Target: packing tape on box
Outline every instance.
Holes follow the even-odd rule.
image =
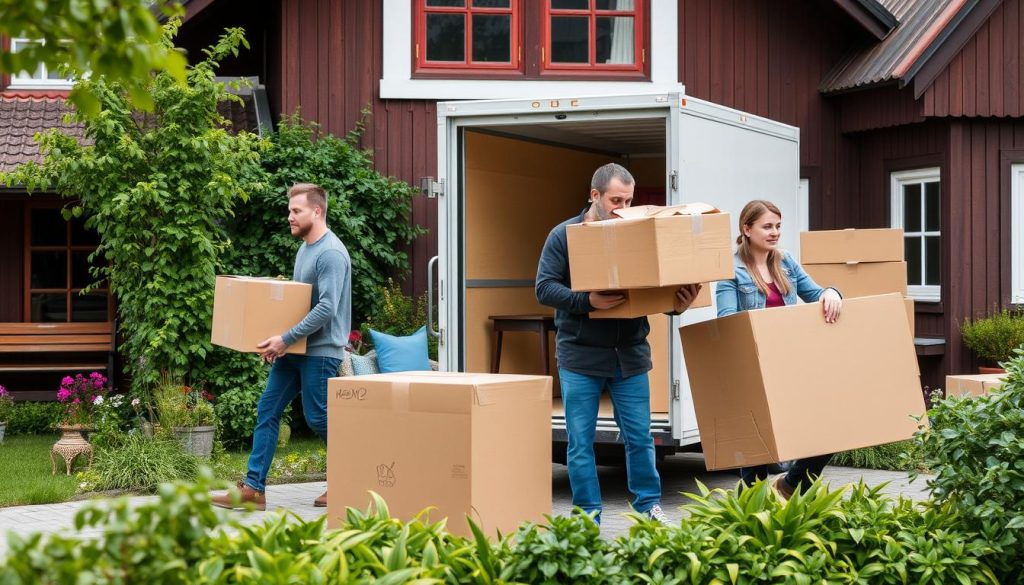
[[[391,401],[392,410],[399,412],[405,412],[409,411],[410,405],[410,392],[411,382],[397,382],[392,382]]]
[[[610,254],[617,248],[617,241],[616,230],[607,224],[603,224],[603,228],[604,250],[606,256]],[[618,267],[614,261],[608,264],[607,276],[607,280],[611,289],[615,289],[619,288],[619,281],[620,283]]]
[[[271,285],[271,299],[275,301],[284,301],[284,284],[280,282],[272,282]]]
[[[703,219],[702,215],[696,214],[691,216],[691,232],[694,236],[698,236],[702,234],[703,228]]]

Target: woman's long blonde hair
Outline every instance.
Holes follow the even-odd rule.
[[[739,235],[736,241],[738,248],[737,253],[761,292],[767,296],[769,292],[768,285],[755,265],[748,238],[744,235],[743,228],[753,226],[761,216],[768,212],[774,213],[782,218],[781,212],[775,204],[765,200],[752,200],[743,207],[739,219]],[[769,251],[767,259],[767,267],[778,290],[784,297],[789,291],[791,286],[788,277],[784,272],[782,265],[783,254],[780,249]]]

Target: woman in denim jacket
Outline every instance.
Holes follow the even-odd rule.
[[[781,212],[773,203],[762,200],[754,200],[745,205],[740,214],[738,248],[734,258],[735,274],[734,279],[718,282],[716,288],[716,301],[719,318],[741,311],[776,307],[795,304],[798,298],[806,302],[821,302],[825,321],[832,324],[838,319],[842,303],[841,296],[836,289],[820,287],[789,254],[778,248],[781,225]],[[823,455],[795,461],[785,476],[780,476],[774,483],[774,488],[787,499],[805,480],[808,484],[822,472],[832,455]],[[741,468],[741,478],[746,485],[767,477],[767,465]]]

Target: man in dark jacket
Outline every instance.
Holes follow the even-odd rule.
[[[567,225],[592,221],[612,219],[614,210],[631,206],[635,180],[624,167],[611,162],[596,170],[591,183],[589,207],[580,214],[556,226],[549,234],[540,257],[536,282],[536,293],[539,303],[555,308],[556,350],[568,438],[567,463],[574,504],[600,521],[602,503],[593,448],[601,392],[607,386],[625,447],[628,487],[634,496],[633,507],[653,519],[666,522],[666,517],[660,506],[661,492],[660,477],[656,468],[654,443],[650,431],[650,393],[648,373],[652,367],[650,346],[647,340],[650,327],[647,317],[628,319],[589,319],[588,312],[611,308],[624,302],[623,295],[612,292],[572,292],[566,232]],[[699,291],[701,285],[685,285],[676,292],[675,313],[686,311]]]

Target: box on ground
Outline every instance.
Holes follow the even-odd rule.
[[[732,241],[730,236],[731,218],[728,213],[701,213],[712,208],[704,203],[669,207],[643,206],[618,211],[624,218],[571,225],[566,228],[572,291],[598,291],[649,288],[728,279],[733,277]]]
[[[551,456],[551,377],[539,376],[437,372],[409,372],[330,379],[328,391],[328,526],[339,526],[348,507],[367,509],[371,490],[383,496],[393,517],[408,520],[430,506],[432,522],[447,516],[451,533],[472,536],[465,518],[468,514],[490,536],[510,533],[523,521],[540,521],[551,512],[552,495]]]
[[[945,390],[945,396],[960,396],[964,395],[977,396],[984,396],[1001,387],[1005,381],[1007,373],[1001,374],[952,375],[946,375]]]
[[[805,304],[744,312],[682,327],[680,333],[707,468],[711,470],[748,466],[837,452],[911,438],[919,425],[911,416],[923,414],[925,410],[914,346],[906,324],[905,309],[898,294],[844,300],[842,315],[835,324],[825,323],[818,304]]]
[[[283,334],[300,322],[311,310],[312,286],[308,284],[278,279],[237,276],[216,276],[211,343],[244,352],[257,352],[257,344],[271,337]],[[302,338],[287,348],[286,353],[303,354],[306,350],[306,339]]]
[[[807,273],[819,285],[825,287],[833,287],[840,291],[844,298],[849,298],[894,293],[907,294],[907,267],[905,261],[898,262],[876,262],[853,264],[813,264],[804,266]]]
[[[801,249],[801,265],[820,264],[879,262],[904,262],[904,233],[902,229],[844,229],[800,232]]]
[[[675,294],[681,285],[672,285],[665,287],[638,289],[632,289],[624,291],[618,291],[625,295],[626,300],[615,308],[593,311],[589,313],[589,317],[593,319],[624,318],[633,318],[656,314],[673,312],[675,308]],[[711,306],[711,284],[703,283],[702,288],[689,308],[693,309]]]

